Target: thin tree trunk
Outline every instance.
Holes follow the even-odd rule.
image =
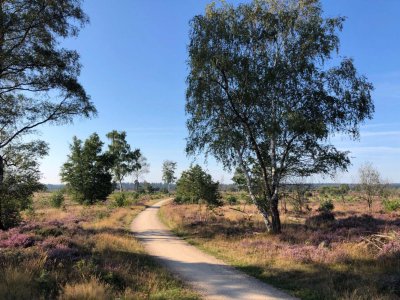
[[[252,201],[256,206],[261,215],[262,215],[268,232],[271,232],[272,228],[271,226],[271,222],[269,218],[269,214],[267,210],[257,199],[254,194],[252,190],[251,183],[251,179],[246,167],[244,164],[240,151],[237,151],[240,167],[241,167],[246,179],[246,185],[248,189],[249,194]]]
[[[272,196],[270,196],[270,210],[272,222],[272,228],[271,233],[275,234],[279,234],[281,231],[281,225],[279,211],[278,207],[279,201],[278,186],[279,188],[279,180],[277,172],[276,151],[276,141],[274,137],[272,137],[270,145],[271,169],[272,186],[271,184],[272,191]],[[267,178],[264,179],[267,180]]]
[[[122,182],[123,181],[119,181],[119,191],[122,192],[123,191]]]
[[[0,154],[0,229],[4,230],[4,226],[2,220],[3,213],[2,200],[3,187],[4,179],[4,161],[2,156]]]
[[[277,192],[275,192],[273,196],[270,201],[271,201],[271,208],[272,228],[271,232],[275,234],[277,234],[281,232],[281,225],[279,211],[278,206],[279,198]]]

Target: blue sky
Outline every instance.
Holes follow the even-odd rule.
[[[64,42],[65,47],[76,49],[80,54],[83,67],[81,81],[94,101],[99,113],[95,119],[87,120],[77,119],[74,124],[60,127],[41,127],[41,137],[50,143],[50,154],[42,162],[43,183],[59,183],[59,171],[69,152],[69,145],[74,135],[84,139],[95,131],[105,140],[105,134],[113,129],[126,131],[129,143],[135,148],[140,148],[149,161],[151,171],[146,177],[146,181],[161,182],[161,166],[164,159],[177,160],[179,173],[195,161],[205,166],[215,179],[226,183],[230,182],[231,175],[224,172],[221,166],[210,160],[206,166],[203,158],[187,158],[184,152],[186,132],[184,107],[185,99],[185,80],[188,70],[186,65],[189,21],[194,15],[203,13],[208,1],[200,0],[120,0],[116,1],[96,0],[85,0],[84,8],[91,20],[78,37]],[[354,58],[358,71],[366,75],[375,86],[374,97],[376,111],[374,119],[362,126],[360,141],[353,142],[338,135],[330,140],[340,148],[351,151],[352,163],[348,173],[338,175],[333,181],[348,182],[356,182],[358,167],[367,161],[372,162],[385,178],[393,182],[400,182],[400,56],[400,0],[324,0],[323,5],[326,17],[341,15],[347,17],[341,37],[340,55]],[[332,181],[330,178],[316,180]],[[247,1],[227,1],[235,3]]]

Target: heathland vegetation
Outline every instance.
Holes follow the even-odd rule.
[[[285,185],[279,197],[279,209],[282,220],[282,233],[278,235],[266,234],[264,221],[247,192],[237,187],[231,191],[221,192],[223,205],[210,207],[206,205],[183,203],[179,197],[176,202],[160,208],[163,221],[179,235],[191,243],[231,264],[249,274],[283,289],[302,299],[397,299],[400,294],[399,274],[400,264],[400,190],[386,185],[378,188],[382,191],[372,198],[371,205],[364,200],[367,195],[362,184],[348,185],[317,186],[297,183]]]
[[[117,193],[112,195],[104,202],[100,202],[89,206],[77,203],[68,195],[53,193],[39,193],[34,196],[31,208],[23,213],[23,223],[6,231],[0,231],[0,299],[139,299],[198,299],[196,295],[191,292],[146,254],[143,248],[130,232],[129,226],[134,217],[149,204],[160,198],[165,197],[162,193],[149,194],[132,192]]]

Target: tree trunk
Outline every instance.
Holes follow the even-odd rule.
[[[277,193],[276,192],[270,200],[271,220],[272,218],[271,227],[271,233],[276,234],[282,233],[281,232],[281,225],[279,211],[278,206],[279,198]]]
[[[4,161],[2,156],[0,154],[0,229],[3,230],[4,228],[2,220],[3,211],[2,202],[3,185],[4,179]]]
[[[134,184],[136,192],[140,191],[139,190],[139,181],[137,178],[134,182]]]
[[[122,181],[119,181],[119,191],[122,192],[123,190],[122,185]]]
[[[237,149],[237,153],[239,161],[240,166],[245,176],[246,181],[246,185],[251,199],[252,201],[256,206],[261,215],[262,215],[268,232],[271,232],[271,228],[272,229],[268,211],[264,205],[258,201],[256,197],[253,192],[250,175],[249,174],[247,169],[243,161],[243,160],[241,153]]]

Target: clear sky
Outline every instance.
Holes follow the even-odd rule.
[[[161,164],[166,158],[178,162],[178,175],[195,160],[186,156],[184,152],[186,134],[184,105],[185,101],[185,81],[188,71],[186,63],[187,57],[186,46],[188,42],[189,21],[194,15],[203,13],[208,0],[120,0],[116,1],[98,0],[85,0],[84,7],[91,21],[82,31],[78,38],[64,42],[65,47],[76,49],[80,54],[83,67],[81,81],[98,109],[98,117],[90,120],[76,120],[73,125],[58,127],[42,127],[40,136],[50,144],[50,155],[42,161],[43,183],[60,183],[59,171],[69,152],[69,145],[74,134],[83,140],[95,131],[105,140],[105,134],[113,129],[126,131],[129,143],[135,148],[140,148],[149,161],[151,172],[145,177],[148,182],[161,182]],[[341,37],[341,55],[353,58],[360,73],[365,74],[375,86],[374,97],[376,112],[373,120],[367,122],[362,128],[360,141],[354,142],[335,136],[331,141],[340,148],[351,151],[352,163],[348,173],[340,174],[334,181],[356,183],[358,167],[366,161],[372,162],[390,182],[400,182],[400,0],[324,0],[323,5],[325,15],[330,17],[340,15],[347,17]],[[215,179],[227,184],[232,176],[222,171],[222,167],[211,160],[206,165],[202,157],[195,161],[205,166]],[[236,3],[245,1],[227,1]],[[333,181],[329,178],[320,180]]]

